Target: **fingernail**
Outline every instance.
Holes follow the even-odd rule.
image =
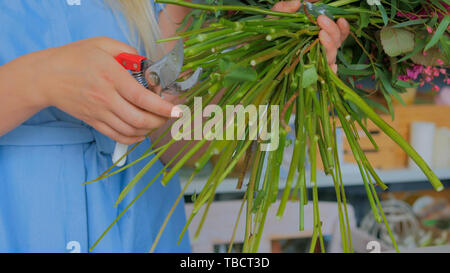
[[[332,69],[335,74],[337,74],[338,70],[338,68],[337,64],[333,64],[335,65],[332,65]]]
[[[171,113],[171,117],[176,118],[177,118],[181,117],[183,113],[182,109],[178,106],[174,106],[172,109]]]

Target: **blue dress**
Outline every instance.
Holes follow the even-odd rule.
[[[36,114],[20,126],[0,138],[0,252],[86,252],[126,206],[146,185],[163,166],[159,160],[116,209],[114,203],[122,189],[151,157],[124,172],[98,182],[86,185],[82,183],[96,178],[112,164],[111,156],[115,143],[85,123],[53,107],[49,107]],[[55,0],[51,1],[31,0],[0,1],[0,65],[28,53],[96,36],[107,36],[124,42],[128,41],[121,25],[125,23],[124,18],[118,19],[103,0]],[[164,220],[180,191],[179,179],[175,177],[165,188],[157,179],[95,248],[93,252],[148,252]],[[166,228],[155,252],[190,252],[190,245],[187,235],[178,246],[178,237],[185,223],[184,203],[180,202]],[[139,157],[150,145],[148,140],[128,156],[130,161]],[[158,15],[161,6],[153,5]]]

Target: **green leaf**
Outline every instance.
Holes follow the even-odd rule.
[[[219,68],[222,73],[226,73],[231,67],[233,64],[230,59],[231,58],[223,58],[219,60]]]
[[[407,81],[409,82],[405,81],[397,80],[394,85],[397,86],[405,88],[417,88],[419,85],[419,83],[414,83]]]
[[[347,65],[348,68],[354,70],[364,70],[372,66],[369,64],[353,64],[351,65]]]
[[[404,29],[395,28],[387,26],[389,27],[383,27],[380,34],[381,41],[383,48],[387,55],[394,57],[413,51],[415,46],[414,33]]]
[[[387,93],[384,89],[385,88],[380,88],[382,89],[382,93],[386,101],[388,108],[388,112],[390,113],[392,121],[393,120],[395,119],[395,114],[392,102],[392,98]]]
[[[391,83],[390,79],[386,72],[381,70],[382,69],[377,69],[376,72],[377,76],[381,81],[384,88],[382,89],[386,90],[387,93],[393,96],[400,102],[404,105],[403,99],[400,97],[397,90],[395,90]]]
[[[443,13],[447,12],[447,10],[440,2],[440,0],[430,0],[430,2],[432,2],[434,6],[435,6],[440,9],[442,10],[440,11],[437,12],[441,12]],[[450,2],[450,1],[446,0],[445,0],[446,4],[449,4]]]
[[[409,59],[418,54],[422,54],[422,52],[425,46],[426,42],[426,40],[418,36],[420,36],[421,35],[416,35],[415,41],[416,39],[416,45],[413,51],[406,55],[402,58],[397,61],[397,63],[399,63]]]
[[[348,68],[342,65],[338,65],[338,70],[340,75],[360,76],[369,76],[373,74],[373,71],[369,70],[359,69],[354,69]]]
[[[380,11],[385,27],[388,23],[388,17],[386,11],[383,6],[383,5],[380,4],[378,5],[377,6]]]
[[[238,82],[247,81],[253,82],[257,80],[257,73],[254,69],[250,67],[246,67],[238,65],[232,62],[230,58],[223,58],[219,60],[219,67],[220,71],[224,74],[224,86],[230,86]]]
[[[442,41],[440,43],[442,50],[447,58],[447,60],[450,60],[450,39],[447,35],[443,35],[440,40]]]
[[[411,59],[414,63],[419,64],[426,66],[435,66],[439,65],[437,61],[439,59],[440,59],[445,62],[443,63],[448,63],[448,59],[445,54],[441,51],[440,53],[438,49],[439,48],[434,47],[426,51],[426,56],[424,56],[422,52],[420,52],[415,55],[411,57]]]
[[[396,93],[396,92],[392,86],[390,82],[390,80],[388,74],[384,71],[378,68],[376,70],[376,74],[377,76],[381,81],[384,87],[389,94],[391,94]]]
[[[257,74],[255,70],[249,67],[238,66],[234,66],[231,70],[231,71],[227,73],[224,77],[225,81],[230,81],[234,82],[238,81],[249,81],[253,82],[257,80]]]
[[[420,19],[416,20],[412,20],[397,24],[391,27],[396,28],[400,28],[410,26],[423,24],[428,20],[423,19]]]
[[[428,23],[426,24],[430,26],[435,26],[437,23],[439,18],[437,14],[435,13]]]
[[[425,51],[429,50],[432,47],[439,41],[441,37],[447,29],[448,26],[450,22],[450,15],[446,15],[439,25],[435,33],[432,38],[426,46],[425,49]]]
[[[396,17],[397,11],[397,4],[398,6],[397,0],[392,0],[391,3],[391,14],[390,19],[392,20]]]
[[[360,13],[358,21],[359,29],[358,28],[357,33],[358,37],[360,37],[363,29],[367,27],[368,27],[370,20],[369,20],[370,18],[368,13]]]
[[[304,70],[303,75],[303,79],[302,84],[303,88],[306,88],[310,86],[318,81],[318,75],[315,67],[311,67]]]
[[[366,102],[367,104],[373,108],[378,109],[387,114],[389,114],[389,110],[381,104],[367,97],[362,97]]]

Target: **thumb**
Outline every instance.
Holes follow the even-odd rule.
[[[294,0],[292,1],[284,1],[276,3],[273,7],[272,10],[282,12],[287,12],[292,13],[298,11],[299,7],[300,9],[301,4],[300,0]]]
[[[133,47],[127,44],[109,37],[94,37],[96,38],[91,38],[91,42],[97,47],[115,57],[121,53],[138,54],[138,51]]]

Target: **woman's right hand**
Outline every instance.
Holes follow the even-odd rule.
[[[124,144],[131,144],[144,139],[146,134],[155,128],[159,128],[171,117],[178,117],[182,114],[180,109],[142,86],[113,58],[123,52],[137,54],[136,50],[128,45],[107,37],[96,37],[33,53],[23,57],[22,62],[26,69],[25,73],[30,72],[33,83],[29,90],[23,90],[29,93],[41,107],[54,106],[83,121],[114,140]]]

